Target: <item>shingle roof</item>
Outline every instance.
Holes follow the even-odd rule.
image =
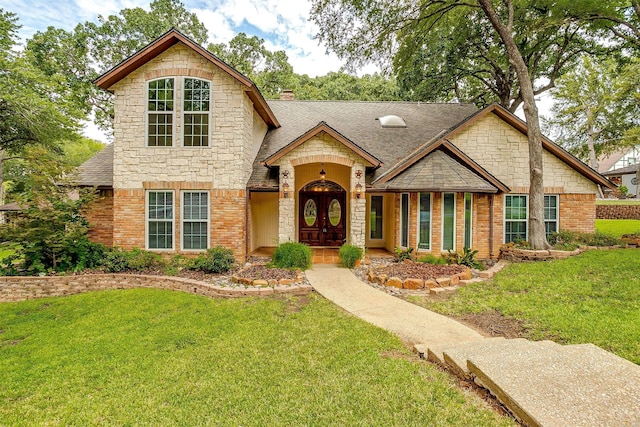
[[[262,145],[253,166],[253,172],[247,186],[251,188],[276,188],[278,184],[277,176],[260,163],[276,152],[292,142],[322,121],[383,162],[383,166],[376,170],[372,178],[374,179],[421,145],[444,130],[450,129],[477,111],[475,106],[468,104],[390,102],[318,101],[292,101],[268,100],[268,104],[279,120],[281,127],[269,130]],[[407,128],[382,128],[376,119],[386,115],[396,115],[404,119],[407,124]]]
[[[381,188],[398,191],[430,191],[437,192],[444,191],[467,192],[496,193],[498,189],[490,183],[473,172],[461,163],[441,150],[436,150],[427,155],[411,167],[390,181],[380,185]]]
[[[79,185],[91,187],[113,187],[113,157],[114,153],[113,148],[113,144],[109,144],[102,150],[96,154],[90,159],[78,168],[79,176]]]
[[[601,173],[603,174],[601,175],[608,176],[615,176],[620,175],[633,174],[637,173],[639,165],[640,164],[636,164],[632,165]]]

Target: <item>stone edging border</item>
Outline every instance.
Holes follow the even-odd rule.
[[[247,277],[243,277],[238,275],[233,275],[230,280],[234,283],[248,286],[261,287],[266,287],[268,286],[275,287],[279,285],[292,285],[300,283],[304,280],[304,276],[299,273],[295,279],[267,279],[269,280],[261,279],[252,279]]]
[[[88,274],[71,276],[22,276],[0,277],[0,302],[12,302],[45,297],[70,295],[93,291],[117,289],[152,288],[179,291],[211,297],[233,298],[251,296],[261,296],[277,294],[304,295],[311,293],[314,289],[308,284],[298,283],[290,285],[278,285],[263,287],[232,287],[206,283],[191,279],[165,276],[122,274]]]
[[[411,290],[445,288],[459,285],[461,281],[471,280],[472,278],[471,270],[468,267],[464,272],[452,275],[453,276],[446,276],[433,279],[424,280],[416,278],[408,278],[404,280],[397,277],[390,277],[385,274],[376,275],[373,271],[369,270],[367,273],[367,280],[380,284],[385,286]]]

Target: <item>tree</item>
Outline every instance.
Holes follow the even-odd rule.
[[[306,100],[348,100],[371,101],[390,101],[401,100],[400,91],[394,80],[386,78],[380,74],[366,75],[360,77],[342,72],[331,72],[324,76],[320,76],[312,78],[306,75],[294,75],[295,82],[291,88],[295,93],[297,99]]]
[[[25,150],[36,145],[52,150],[59,150],[63,141],[69,141],[78,137],[78,121],[82,114],[73,103],[59,96],[67,86],[66,82],[62,77],[51,78],[32,66],[28,52],[22,53],[16,52],[13,48],[16,44],[17,19],[14,14],[0,10],[0,147],[0,203],[3,199],[3,166],[6,161],[24,156]]]
[[[542,149],[542,138],[535,101],[536,89],[533,83],[544,77],[556,79],[581,49],[582,44],[591,33],[586,26],[576,27],[578,20],[570,15],[568,9],[584,7],[568,0],[540,0],[536,1],[516,0],[410,0],[399,2],[384,0],[362,2],[358,0],[312,0],[312,18],[321,30],[317,37],[354,67],[371,60],[388,64],[393,57],[399,60],[397,47],[407,42],[419,49],[424,45],[413,41],[421,38],[437,43],[432,32],[449,30],[449,35],[456,31],[461,20],[469,20],[464,29],[476,24],[492,29],[493,32],[480,31],[490,55],[481,56],[482,61],[472,62],[470,72],[482,72],[487,59],[500,58],[510,66],[515,77],[516,90],[514,99],[521,99],[528,130],[530,180],[529,239],[532,246],[537,249],[548,247],[545,236]],[[446,58],[434,56],[442,70],[447,68]],[[561,49],[546,59],[545,52],[556,45]],[[474,55],[475,51],[459,51],[455,55]],[[476,44],[482,37],[473,37]]]
[[[604,154],[610,154],[620,148],[635,145],[638,140],[624,135],[638,120],[632,107],[638,103],[630,98],[631,94],[629,89],[634,79],[630,65],[621,70],[619,64],[612,59],[597,61],[585,55],[577,67],[558,80],[558,85],[553,91],[555,103],[551,111],[552,117],[548,122],[558,133],[557,142],[597,170],[598,166],[597,158]]]

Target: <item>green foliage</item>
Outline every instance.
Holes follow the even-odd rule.
[[[206,253],[200,254],[194,259],[190,268],[208,273],[220,274],[228,272],[232,268],[235,263],[235,259],[232,250],[221,246],[217,246],[207,250]]]
[[[478,254],[478,250],[474,250],[465,247],[463,250],[463,253],[455,252],[449,250],[447,256],[447,262],[451,264],[455,264],[462,265],[472,268],[480,270],[484,270],[485,266],[474,258]]]
[[[356,264],[356,262],[362,258],[363,253],[362,248],[349,244],[345,244],[340,247],[338,255],[343,266],[347,268],[353,268]]]
[[[156,271],[164,269],[166,263],[160,255],[137,248],[130,250],[125,250],[119,247],[115,247],[105,253],[104,259],[101,266],[104,271],[109,273],[132,272],[141,272]]]
[[[421,255],[417,260],[418,262],[427,263],[425,264],[442,265],[447,264],[447,260],[443,257],[438,257],[432,254]]]
[[[611,234],[605,233],[598,230],[594,233],[582,233],[564,230],[560,230],[559,232],[553,233],[547,238],[550,244],[559,249],[563,246],[566,248],[579,245],[594,246],[613,246],[623,244],[619,236],[615,236]]]
[[[394,247],[395,258],[397,262],[400,262],[406,260],[413,260],[414,258],[413,251],[414,253],[414,248],[410,247],[405,249],[399,248],[401,247],[396,247],[395,249]]]
[[[34,161],[27,163],[23,192],[16,196],[16,202],[24,209],[11,221],[0,226],[0,240],[17,245],[14,261],[18,261],[17,269],[29,274],[34,274],[51,271],[72,271],[95,267],[97,260],[101,258],[102,248],[90,242],[87,236],[89,224],[83,216],[84,209],[96,198],[92,189],[75,189],[73,174],[69,167],[61,163],[42,147]]]
[[[623,197],[623,198],[627,196],[629,191],[627,186],[623,185],[621,185],[618,187],[618,191],[621,197]]]
[[[290,242],[286,242],[277,246],[272,259],[272,265],[277,268],[296,269],[305,270],[311,267],[312,259],[312,252],[310,248],[302,243]]]

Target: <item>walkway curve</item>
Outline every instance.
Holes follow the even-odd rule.
[[[482,340],[483,336],[474,330],[456,321],[413,304],[387,294],[366,284],[359,279],[349,269],[326,265],[316,265],[311,269],[306,271],[306,275],[312,287],[323,296],[349,312],[366,321],[391,332],[411,344],[423,344],[435,348],[447,348],[463,343]]]

